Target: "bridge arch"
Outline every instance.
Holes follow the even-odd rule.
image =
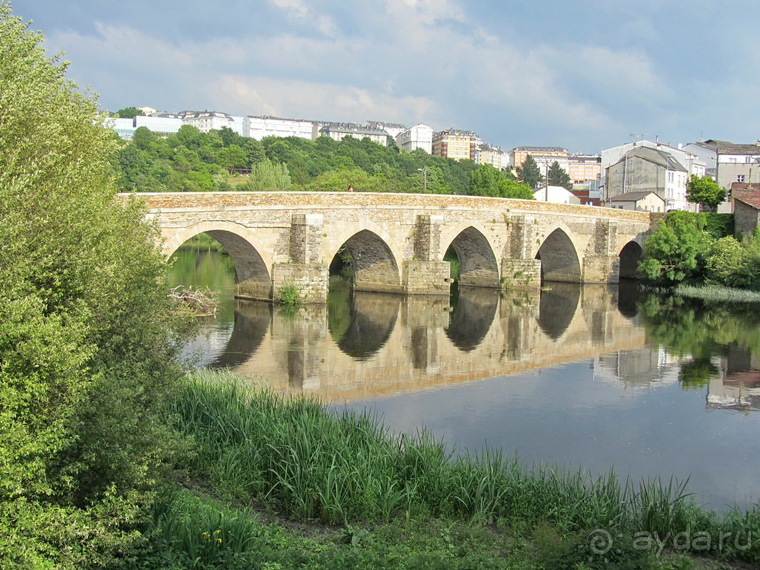
[[[204,233],[208,234],[219,242],[229,254],[235,268],[236,278],[236,296],[261,299],[270,299],[272,286],[271,275],[271,260],[265,260],[265,254],[261,248],[256,246],[258,240],[251,230],[239,224],[221,221],[208,221],[199,223],[168,235],[166,229],[164,235],[163,251],[168,259],[184,242],[199,234]]]
[[[636,241],[629,241],[620,251],[618,255],[619,259],[619,277],[623,279],[627,278],[632,279],[638,277],[637,267],[643,256],[643,247]]]
[[[327,258],[333,261],[339,256],[344,256],[345,261],[349,263],[353,289],[361,291],[390,292],[403,292],[397,258],[387,240],[370,229],[363,229],[352,234]]]
[[[495,249],[487,236],[488,232],[479,224],[462,224],[457,227],[458,233],[448,232],[445,238],[441,240],[446,252],[449,247],[455,250],[459,263],[459,285],[464,286],[500,288],[498,261],[494,253]]]
[[[572,234],[564,224],[559,224],[550,232],[541,244],[534,257],[541,261],[541,281],[548,281],[578,283],[582,282],[582,275],[578,249],[572,238]]]

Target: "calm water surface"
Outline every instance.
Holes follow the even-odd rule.
[[[187,347],[185,356],[199,366],[228,367],[281,392],[314,394],[337,406],[373,410],[395,432],[414,433],[423,427],[442,437],[457,452],[499,446],[528,465],[545,461],[564,469],[583,469],[595,475],[613,468],[621,478],[690,478],[689,487],[701,504],[721,510],[734,503],[745,508],[760,498],[760,359],[760,310],[751,308],[710,307],[671,298],[645,297],[623,287],[554,285],[537,297],[504,297],[490,291],[464,289],[444,299],[353,293],[342,282],[333,282],[327,306],[304,307],[292,315],[268,304],[232,300],[235,272],[228,258],[213,251],[184,249],[177,254],[172,276],[175,283],[209,286],[223,293],[217,317],[205,320],[198,338]]]

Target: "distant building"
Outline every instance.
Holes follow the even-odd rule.
[[[662,143],[645,140],[637,141],[602,150],[601,157],[601,170],[603,177],[608,168],[619,161],[625,154],[634,149],[642,147],[658,150],[669,154],[675,158],[680,164],[684,166],[689,176],[694,175],[701,177],[705,175],[706,166],[705,161],[695,154],[683,148],[676,148]]]
[[[313,125],[312,121],[300,119],[291,119],[269,116],[246,116],[243,121],[243,135],[257,140],[261,140],[265,137],[269,136],[278,137],[295,137],[309,139],[313,139]]]
[[[678,161],[672,154],[663,150],[646,146],[639,146],[630,150],[617,162],[607,168],[606,179],[607,205],[616,203],[619,196],[631,192],[653,191],[664,200],[666,210],[676,209],[681,210],[696,210],[696,205],[688,203],[686,199],[686,187],[689,174],[685,166]]]
[[[601,156],[597,154],[590,154],[576,153],[568,156],[568,173],[573,184],[580,184],[598,179],[602,176],[601,161]]]
[[[398,133],[395,137],[396,143],[400,150],[411,152],[419,148],[432,155],[432,139],[433,133],[432,128],[424,124],[418,124]]]
[[[760,222],[760,184],[756,185],[745,183],[736,182],[731,185],[731,200],[733,209],[735,228],[735,235],[742,235],[746,236],[752,234],[758,226]]]
[[[666,201],[654,191],[640,191],[638,192],[630,192],[616,196],[606,205],[609,207],[627,210],[658,212],[666,212]]]
[[[385,131],[389,136],[395,140],[399,134],[407,129],[405,125],[397,123],[384,122],[378,121],[368,121],[367,124],[368,127],[379,131]]]
[[[479,149],[478,162],[481,164],[488,164],[500,170],[502,170],[510,167],[509,153],[505,152],[499,147],[486,144],[482,144]]]
[[[130,118],[114,118],[110,117],[104,120],[104,125],[109,128],[114,130],[121,139],[125,140],[131,140],[136,129],[134,125],[134,119]]]
[[[515,169],[521,167],[529,155],[533,158],[544,176],[553,163],[557,162],[564,171],[569,173],[569,155],[567,149],[559,147],[522,146],[513,148],[509,153],[511,166]]]
[[[536,200],[561,204],[579,204],[581,203],[580,199],[571,192],[561,186],[554,186],[550,185],[539,189],[533,193]]]
[[[134,119],[135,128],[145,127],[159,136],[167,136],[178,132],[183,123],[182,119],[178,115],[166,114],[161,115],[143,116],[138,115]]]
[[[141,106],[143,107],[138,107],[137,109],[142,112],[144,116],[150,116],[155,115],[160,113],[157,109],[147,106]]]
[[[432,154],[436,156],[455,159],[459,160],[464,159],[470,159],[477,162],[478,160],[479,148],[483,141],[474,132],[450,128],[450,129],[434,133],[432,139]]]
[[[207,133],[212,130],[217,130],[223,127],[227,127],[234,130],[234,119],[229,114],[215,111],[183,111],[180,115],[183,123],[196,127],[202,132]]]
[[[368,138],[372,141],[387,146],[388,133],[384,130],[375,129],[365,125],[360,125],[352,123],[326,123],[319,130],[320,135],[329,137],[337,141],[341,141],[346,137],[352,137],[360,140],[364,138]]]
[[[753,144],[736,144],[726,141],[709,140],[705,143],[708,147],[714,148],[716,155],[716,170],[715,177],[718,184],[722,187],[728,189],[733,182],[760,184],[760,141]]]

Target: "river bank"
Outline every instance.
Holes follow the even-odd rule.
[[[695,504],[684,485],[674,482],[621,483],[613,473],[592,480],[580,472],[562,472],[546,467],[527,471],[514,460],[495,452],[453,458],[442,443],[423,432],[416,437],[393,436],[368,414],[328,411],[316,401],[301,397],[283,400],[267,391],[251,389],[230,374],[201,372],[184,381],[170,414],[177,429],[195,441],[195,454],[185,465],[192,478],[183,491],[169,493],[157,503],[155,534],[177,559],[197,557],[209,567],[256,560],[258,567],[354,567],[358,564],[385,567],[467,567],[694,568],[696,554],[714,561],[758,561],[760,548],[751,542],[754,532],[760,537],[760,510],[732,511],[720,516]],[[278,514],[280,520],[299,521],[295,527],[269,522],[251,509]],[[306,532],[297,529],[301,522],[308,523]]]

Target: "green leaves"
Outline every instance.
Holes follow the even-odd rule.
[[[722,188],[709,176],[698,177],[693,174],[687,184],[687,201],[693,203],[697,203],[703,206],[708,207],[712,210],[716,210],[719,204],[725,200],[726,196],[726,190]]]

